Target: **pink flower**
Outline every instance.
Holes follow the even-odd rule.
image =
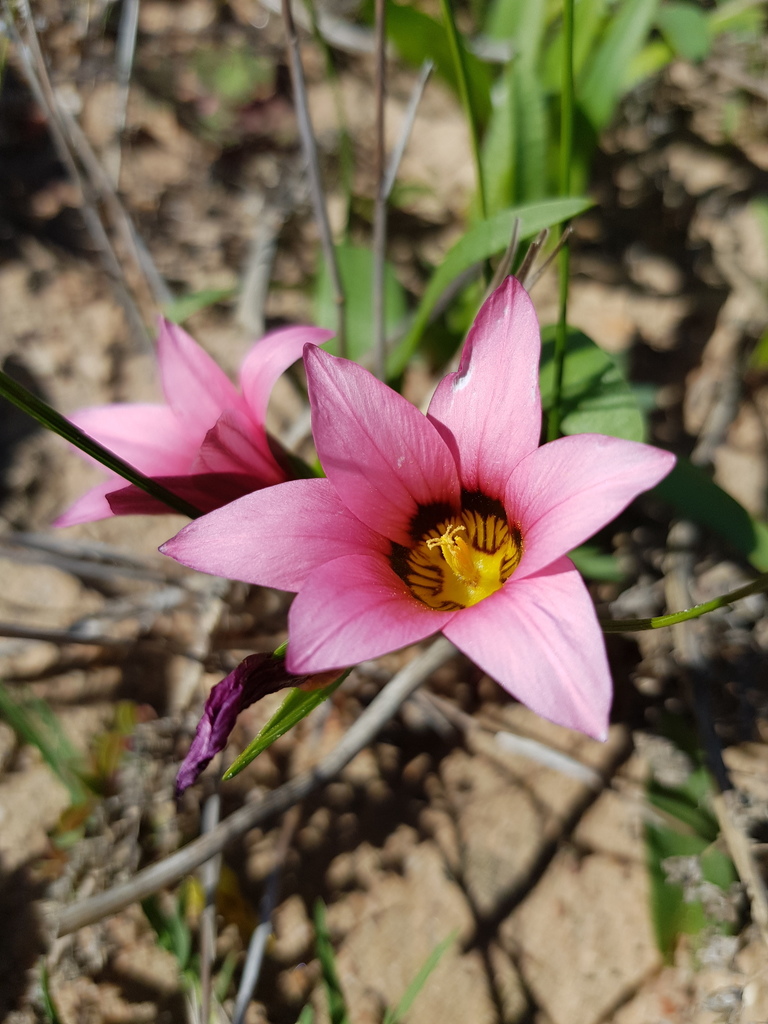
[[[297,593],[289,614],[288,670],[298,674],[330,670],[380,656],[440,631],[515,697],[548,719],[602,738],[606,732],[612,685],[602,636],[588,591],[566,554],[615,517],[639,493],[655,484],[673,468],[674,456],[643,444],[592,434],[566,437],[539,447],[541,412],[538,378],[540,343],[535,311],[521,284],[510,278],[484,304],[469,335],[459,370],[443,378],[425,415],[357,365],[308,347],[305,353],[315,443],[328,479],[298,480],[245,497],[190,524],[160,550],[193,568]]]
[[[305,345],[322,344],[332,333],[315,327],[290,327],[272,332],[252,347],[241,366],[239,391],[223,371],[182,328],[162,320],[157,349],[160,377],[167,404],[118,404],[83,409],[70,418],[82,430],[147,476],[153,477],[203,511],[209,511],[254,490],[284,481],[293,475],[265,428],[267,403],[276,379],[301,356]],[[58,518],[55,525],[66,526],[122,514],[168,512],[167,506],[113,474],[106,482],[91,489]]]

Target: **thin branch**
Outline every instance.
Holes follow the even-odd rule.
[[[387,223],[387,199],[385,173],[385,159],[386,43],[386,0],[375,0],[375,37],[376,41],[375,104],[375,162],[376,192],[374,201],[372,306],[374,343],[377,376],[383,381],[386,375],[386,330],[384,297]]]
[[[244,1024],[247,1009],[257,985],[268,941],[273,931],[272,916],[278,904],[282,871],[291,841],[300,820],[300,809],[297,804],[286,813],[275,852],[275,865],[267,880],[259,910],[260,921],[253,933],[249,945],[233,1012],[232,1024]]]
[[[290,0],[282,0],[281,8],[286,30],[288,56],[298,125],[303,148],[308,164],[310,187],[315,215],[320,233],[324,257],[330,277],[337,309],[337,343],[339,354],[344,356],[346,352],[345,321],[345,297],[328,215],[317,148],[308,108],[306,84],[300,51],[298,36],[293,18]]]
[[[137,230],[133,221],[117,193],[109,175],[100,162],[84,132],[72,114],[65,107],[60,107],[59,112],[70,148],[76,154],[89,178],[95,194],[94,198],[102,201],[112,223],[122,240],[124,246],[144,280],[156,304],[161,307],[170,304],[174,297],[156,266]]]
[[[519,217],[515,217],[512,234],[508,245],[495,271],[490,284],[485,294],[484,301],[501,285],[510,272],[518,248],[521,222]]]
[[[768,592],[768,574],[764,574],[754,581],[728,593],[719,596],[709,601],[698,604],[684,610],[644,619],[601,619],[600,624],[602,631],[608,633],[632,632],[672,626],[697,618],[707,613],[729,605],[736,601],[756,594]]]
[[[269,794],[261,801],[245,805],[220,823],[216,828],[160,862],[145,869],[131,879],[95,896],[60,910],[51,921],[58,935],[65,935],[114,914],[164,887],[177,882],[252,828],[259,826],[304,799],[312,792],[329,782],[363,749],[368,745],[421,683],[456,654],[456,649],[446,638],[441,637],[394,676],[345,734],[335,749],[313,768],[302,773]]]
[[[140,0],[123,0],[122,8],[117,37],[115,58],[116,68],[116,80],[118,91],[116,102],[114,128],[114,153],[109,171],[113,188],[118,189],[121,168],[122,134],[125,128],[131,77],[137,38]]]
[[[66,645],[70,644],[123,649],[134,647],[137,642],[136,637],[112,637],[107,635],[95,634],[91,636],[65,629],[56,628],[28,627],[10,623],[0,622],[0,637],[7,638],[49,642],[58,645]]]
[[[97,211],[97,207],[88,184],[81,174],[68,145],[57,99],[50,81],[40,46],[28,0],[19,0],[18,6],[25,26],[26,42],[21,36],[16,25],[13,7],[8,0],[3,0],[2,4],[8,32],[15,46],[32,92],[48,120],[48,128],[59,156],[80,193],[82,201],[81,211],[85,225],[97,249],[103,268],[112,282],[116,296],[123,308],[131,331],[142,350],[149,350],[150,346],[148,334],[140,312],[126,284],[121,266]]]
[[[737,797],[723,759],[721,743],[712,717],[709,695],[710,687],[713,681],[710,663],[703,653],[696,623],[682,622],[675,626],[673,633],[678,660],[690,679],[694,711],[707,762],[718,789],[712,801],[720,829],[740,879],[750,899],[752,917],[759,930],[764,943],[768,944],[768,894],[749,839],[738,825],[733,806]],[[692,576],[693,550],[697,532],[691,523],[683,521],[675,524],[670,531],[668,565],[666,580],[667,599],[674,602],[684,602],[690,599],[690,585]]]
[[[389,200],[395,183],[401,162],[408,144],[415,120],[416,114],[427,83],[434,67],[432,60],[426,60],[421,66],[420,73],[412,92],[405,112],[400,136],[391,156],[387,169],[384,181],[383,191],[385,199]]]
[[[532,289],[549,267],[568,240],[573,230],[569,224],[563,232],[551,252],[534,273],[531,267],[529,273],[530,276],[526,275],[527,279],[520,279],[528,291]]]
[[[201,1019],[204,1024],[210,1020],[212,988],[212,968],[216,953],[216,894],[221,866],[221,856],[216,856],[201,866],[200,880],[204,895],[205,904],[200,921],[200,943]],[[201,817],[201,834],[208,834],[219,824],[220,817],[221,801],[219,791],[219,778],[214,779],[214,788],[205,801]]]
[[[549,229],[544,228],[530,244],[517,273],[518,279],[524,284],[539,253],[549,237]]]

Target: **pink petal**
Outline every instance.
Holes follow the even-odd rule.
[[[538,323],[533,305],[523,287],[513,278],[508,278],[482,306],[467,338],[458,372],[449,374],[440,382],[429,406],[428,415],[445,439],[457,463],[462,487],[502,500],[510,473],[520,459],[536,448],[540,440],[541,418],[538,367],[541,347]]]
[[[313,479],[292,481],[248,495],[191,523],[161,548],[162,552],[197,570],[229,578],[290,591],[298,591],[314,568],[342,555],[365,552],[389,553],[389,542],[360,523],[342,504],[328,480]]]
[[[562,438],[543,446],[525,458],[516,468],[509,482],[504,503],[510,518],[519,523],[523,534],[524,555],[515,573],[515,579],[535,573],[590,537],[600,528],[615,518],[637,495],[658,483],[672,469],[675,460],[672,454],[644,444],[596,434],[582,434]]]
[[[292,326],[272,332],[253,345],[243,362],[240,372],[240,384],[252,420],[260,425],[265,423],[268,401],[275,383],[282,373],[301,357],[305,344],[320,345],[333,337],[333,331],[307,326]]]
[[[279,483],[286,479],[286,473],[277,463],[272,453],[263,426],[255,425],[247,415],[237,410],[225,410],[205,437],[193,467],[195,472],[248,474],[261,481],[262,485]]]
[[[190,503],[202,513],[208,513],[264,486],[253,478],[242,474],[222,474],[210,473],[176,477],[160,477],[154,479],[174,494]],[[173,511],[163,502],[155,498],[136,486],[130,485],[116,490],[113,482],[107,495],[108,505],[114,515],[157,514],[167,514]]]
[[[164,394],[172,410],[190,432],[197,448],[208,430],[213,426],[224,409],[231,408],[245,410],[245,401],[219,365],[178,325],[162,320],[157,349],[157,355]]]
[[[114,515],[106,496],[110,491],[114,490],[116,477],[110,473],[110,480],[91,489],[76,501],[54,521],[53,525],[57,527],[65,527],[108,518]]]
[[[495,679],[517,699],[539,714],[557,724],[576,729],[598,739],[605,739],[612,694],[611,678],[603,639],[591,599],[581,578],[568,559],[563,558],[538,575],[519,580],[516,575],[499,591],[475,605],[457,613],[444,630],[445,635],[482,669]]]
[[[419,506],[440,502],[458,505],[459,488],[455,464],[448,449],[435,428],[414,406],[355,363],[334,357],[317,348],[307,348],[305,353],[314,438],[322,466],[344,504],[360,519],[377,531],[402,544],[410,544],[409,525]]]
[[[138,470],[148,475],[182,473],[188,471],[198,446],[167,406],[127,403],[82,409],[69,417],[75,425]]]
[[[338,558],[319,567],[309,576],[292,604],[289,614],[289,642],[285,666],[293,673],[311,673],[337,669],[376,657],[422,640],[443,628],[457,612],[436,612],[417,601],[381,555],[357,554]]]

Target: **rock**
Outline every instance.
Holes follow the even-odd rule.
[[[649,913],[648,877],[644,864],[623,864],[610,857],[598,854],[580,860],[573,852],[564,850],[555,858],[530,896],[500,927],[501,944],[515,955],[524,981],[538,1004],[556,1024],[596,1024],[613,1008],[628,998],[650,973],[659,967],[662,959],[655,945]]]
[[[473,920],[458,886],[446,876],[441,856],[433,843],[421,843],[406,859],[404,877],[389,875],[381,879],[362,899],[353,900],[356,914],[337,954],[337,968],[352,1020],[357,1024],[373,1024],[381,1019],[383,1006],[395,1007],[436,946],[455,933],[456,941],[447,949],[418,996],[408,1020],[426,1024],[444,1024],[448,1021],[470,1021],[474,1024],[490,1024],[498,1019],[480,954],[473,952],[461,956],[460,943],[467,940],[473,929]],[[323,992],[315,992],[318,1024],[328,1021]]]

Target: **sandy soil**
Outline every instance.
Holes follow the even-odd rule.
[[[617,693],[609,741],[603,745],[542,722],[464,660],[446,665],[427,688],[438,700],[412,700],[372,746],[285,821],[252,831],[226,850],[218,896],[217,971],[228,951],[241,959],[274,868],[280,875],[274,929],[247,1021],[293,1024],[307,1001],[327,1020],[311,918],[316,899],[323,899],[352,1023],[373,1024],[398,1000],[437,944],[455,935],[407,1019],[415,1023],[581,1024],[675,1022],[755,1024],[768,1018],[765,948],[744,896],[734,891],[735,936],[682,937],[670,963],[658,951],[652,925],[644,827],[650,816],[645,783],[668,772],[676,754],[659,736],[665,713],[691,721],[689,679],[676,635],[664,631],[609,642]],[[0,720],[0,1011],[13,1024],[45,1020],[40,965],[63,1023],[185,1020],[185,989],[177,958],[162,948],[139,905],[64,938],[53,939],[57,909],[120,881],[199,834],[201,807],[214,790],[212,772],[175,807],[174,774],[208,689],[248,651],[270,649],[285,636],[286,598],[195,577],[155,553],[182,518],[116,520],[55,532],[50,523],[98,474],[3,403],[0,413],[3,481],[0,622],[39,630],[73,628],[117,642],[80,645],[14,638],[0,639],[0,667],[9,692],[46,701],[75,750],[100,772],[101,795],[78,818],[70,793],[36,748]],[[633,380],[651,394],[653,439],[684,454],[698,450],[721,484],[759,518],[766,516],[768,377],[748,357],[768,318],[766,234],[750,208],[768,173],[765,97],[748,85],[755,54],[725,46],[699,68],[677,63],[630,98],[601,147],[590,188],[599,205],[576,224],[571,320],[622,360]],[[189,328],[230,373],[263,327],[310,318],[317,245],[284,64],[281,21],[247,0],[145,0],[122,145],[115,143],[114,26],[108,9],[92,19],[56,0],[39,5],[42,41],[56,83],[104,167],[119,167],[120,196],[163,279],[177,293],[231,289],[233,296],[192,317]],[[42,114],[12,60],[1,97],[0,354],[3,367],[66,413],[83,405],[156,396],[151,347],[131,330],[78,210],[78,194],[58,162]],[[708,662],[717,725],[738,796],[741,839],[764,841],[768,786],[765,601],[756,598],[701,623],[695,644]],[[473,176],[460,109],[435,81],[427,91],[400,175],[410,198],[392,219],[391,254],[403,284],[418,293],[425,268],[455,240],[466,212]],[[220,790],[223,816],[285,781],[332,746],[409,652],[357,670],[331,702]],[[651,615],[663,608],[670,510],[648,499],[607,538],[627,567],[630,585],[614,609],[617,615]],[[355,193],[372,196],[371,64],[364,56],[345,56],[338,76],[356,160]],[[246,102],[223,104],[206,79],[204,55],[248,45],[263,64],[264,81]],[[702,532],[689,545],[693,599],[704,600],[749,579],[748,567]],[[306,44],[311,103],[337,222],[343,198],[332,171],[340,132],[318,50]],[[594,770],[586,781],[533,758],[498,736],[529,738]],[[302,415],[301,382],[293,376],[277,388],[271,422],[278,433]],[[228,753],[237,754],[276,707],[276,696],[242,714]],[[155,313],[152,297],[116,230],[112,232],[126,275],[148,323]],[[389,110],[394,139],[414,77],[393,66]],[[271,288],[262,303],[257,258],[271,235],[277,241]],[[555,278],[545,275],[532,294],[541,318],[551,322],[556,306]],[[416,399],[430,386],[433,371],[421,363],[405,384]],[[199,909],[188,885],[188,923],[197,949]],[[604,608],[621,587],[599,583],[594,596]],[[119,733],[117,710],[132,723],[130,740]],[[353,220],[360,241],[369,237],[363,214]]]

